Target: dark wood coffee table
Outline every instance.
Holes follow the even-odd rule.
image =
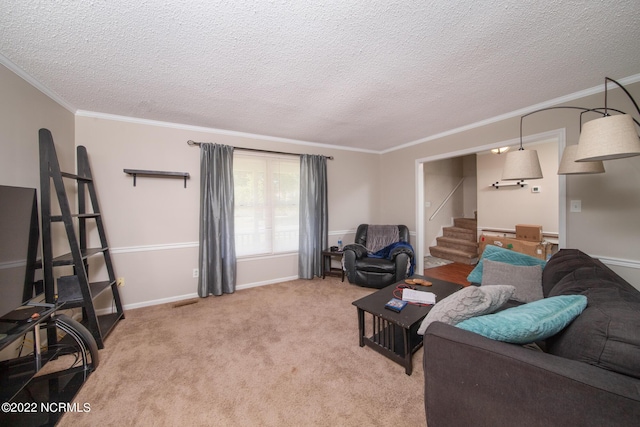
[[[359,347],[367,346],[405,367],[406,375],[412,375],[412,356],[422,345],[423,337],[417,333],[421,322],[433,306],[422,306],[408,303],[401,312],[395,312],[389,309],[385,308],[385,304],[394,296],[394,291],[401,285],[407,285],[402,281],[384,288],[374,293],[353,302],[357,308],[359,331]],[[420,278],[432,282],[432,286],[409,285],[417,290],[435,293],[437,302],[463,288],[463,286],[437,279],[415,275],[410,278]],[[371,319],[370,323],[366,322],[367,318]],[[398,290],[397,295],[403,295]]]

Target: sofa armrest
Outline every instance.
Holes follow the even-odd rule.
[[[353,252],[353,255],[354,259],[360,259],[366,257],[368,253],[367,248],[362,245],[353,243],[355,244],[349,244],[344,247],[343,250],[344,253],[347,254],[347,252]]]
[[[408,272],[411,261],[409,254],[403,252],[396,254],[394,259],[395,267],[396,281],[402,281],[408,276]]]
[[[414,252],[412,248],[408,245],[403,244],[401,245],[396,247],[391,250],[389,255],[389,259],[394,260],[397,256],[401,254],[406,254],[409,260],[414,258]]]
[[[367,252],[366,248],[362,245],[358,244],[348,244],[343,249],[343,264],[349,283],[357,283],[357,274],[355,266],[357,260],[361,259],[367,256]]]
[[[559,357],[520,346],[491,340],[474,333],[435,321],[426,330],[424,337],[425,408],[428,427],[472,425],[477,426],[569,426],[636,425],[640,416],[640,380],[580,362]]]

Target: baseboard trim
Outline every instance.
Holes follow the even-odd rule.
[[[141,302],[138,303],[126,304],[122,307],[125,311],[140,308],[164,304],[172,303],[195,298],[199,298],[198,293],[192,293],[188,294],[180,295]],[[236,286],[236,291],[278,283],[294,280],[298,280],[299,276],[295,276],[283,277],[270,280],[250,283]],[[114,311],[110,308],[101,309],[95,311],[99,315],[109,314]]]
[[[296,280],[300,277],[296,275],[294,276],[284,277],[265,281],[249,283],[248,284],[238,285],[235,290],[242,290],[247,289],[279,283],[294,280]]]
[[[181,295],[170,297],[136,303],[123,305],[124,311],[140,308],[170,303],[191,299],[198,298],[198,293],[190,293],[192,294]],[[100,315],[110,313],[110,309],[98,310],[96,313]]]

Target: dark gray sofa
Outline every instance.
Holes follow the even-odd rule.
[[[588,298],[587,308],[563,331],[539,344],[543,350],[496,341],[440,322],[434,322],[427,329],[424,336],[425,408],[428,427],[457,426],[640,426],[640,292],[598,261],[577,250],[561,250],[549,260],[543,271],[542,282],[544,296],[583,294]]]

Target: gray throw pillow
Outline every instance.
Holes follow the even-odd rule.
[[[508,286],[468,286],[443,299],[435,304],[426,316],[418,330],[418,334],[423,335],[430,324],[436,321],[454,325],[472,317],[492,313],[497,310],[511,298],[516,288]]]
[[[482,281],[482,287],[489,285],[511,285],[515,287],[515,291],[512,297],[514,300],[526,303],[536,301],[543,298],[542,282],[542,268],[540,265],[528,266],[518,266],[490,260],[485,260],[484,263]]]

